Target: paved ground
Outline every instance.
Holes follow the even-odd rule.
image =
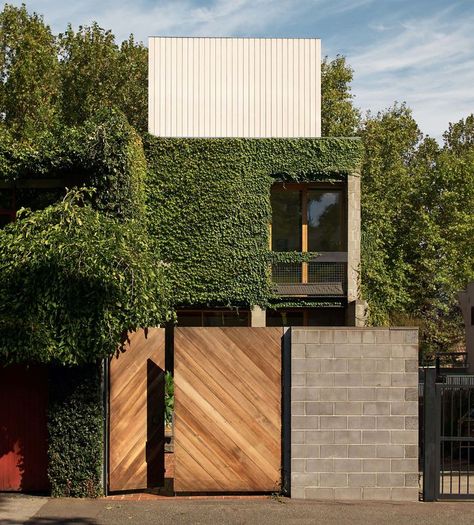
[[[210,524],[215,525],[226,524],[289,525],[293,524],[364,525],[447,525],[470,525],[474,523],[474,502],[412,503],[383,503],[377,502],[345,503],[310,502],[290,500],[182,500],[130,501],[51,499],[0,495],[0,525],[16,525],[26,523],[30,525],[83,525],[164,524],[191,525]]]

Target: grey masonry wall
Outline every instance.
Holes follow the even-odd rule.
[[[350,500],[418,500],[418,330],[411,328],[291,328],[291,498]]]

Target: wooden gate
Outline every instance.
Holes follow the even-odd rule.
[[[126,350],[110,360],[109,395],[109,491],[121,491],[150,488],[163,485],[164,476],[164,389],[165,343],[164,328],[151,328],[130,334]]]
[[[48,371],[46,366],[37,366],[15,365],[6,367],[0,366],[0,491],[46,491],[49,487],[47,475],[47,417],[48,395]]]
[[[279,488],[281,476],[281,382],[282,328],[230,328],[176,328],[175,333],[175,472],[174,489],[178,492],[206,492],[273,491]]]

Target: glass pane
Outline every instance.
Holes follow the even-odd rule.
[[[272,250],[280,252],[295,251],[301,251],[301,199],[299,191],[274,191],[271,196],[272,212]]]
[[[183,327],[202,327],[202,316],[201,312],[197,312],[177,311],[177,325]]]
[[[329,327],[336,326],[345,326],[345,308],[334,308],[314,308],[308,310],[308,317],[307,321],[309,326],[325,326]]]
[[[345,251],[344,219],[342,191],[310,190],[308,193],[308,205],[307,209],[308,225],[308,250],[328,252]]]
[[[245,326],[249,326],[249,313],[246,311],[239,311],[239,313],[233,312],[208,312],[204,311],[204,326],[211,327],[223,327],[227,326],[230,327]]]

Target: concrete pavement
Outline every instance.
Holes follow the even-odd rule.
[[[474,523],[474,502],[413,503],[351,502],[329,502],[301,501],[284,499],[250,500],[182,500],[175,498],[169,500],[143,501],[112,501],[105,499],[93,500],[63,499],[51,499],[41,498],[33,502],[26,496],[20,496],[15,500],[18,515],[12,515],[12,503],[0,496],[0,525],[16,525],[20,524],[35,525],[113,525],[135,524],[144,525],[154,524],[179,525],[221,524],[240,525],[248,524],[267,525],[315,524],[342,525],[447,525],[470,525]],[[33,512],[28,520],[26,515]]]

